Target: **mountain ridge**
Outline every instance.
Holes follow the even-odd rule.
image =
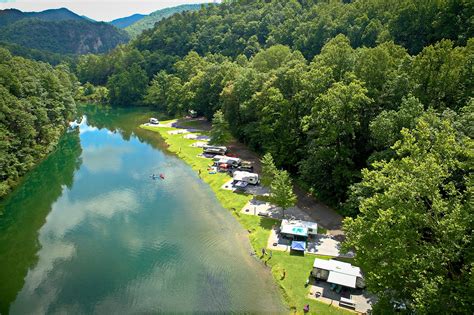
[[[185,4],[172,7],[164,8],[153,12],[132,24],[123,29],[133,38],[137,37],[141,33],[145,30],[153,28],[155,24],[163,19],[168,17],[177,13],[181,13],[187,11],[194,11],[199,10],[202,6],[207,4]]]
[[[63,54],[76,54],[99,53],[107,52],[116,47],[117,45],[128,42],[129,38],[126,32],[115,27],[105,22],[93,22],[80,18],[80,20],[46,20],[35,18],[24,18],[0,28],[0,41],[20,45],[28,48]]]
[[[16,9],[8,9],[0,10],[0,27],[4,27],[24,19],[29,19],[34,18],[46,21],[53,21],[76,20],[87,20],[83,17],[82,17],[66,8],[60,8],[56,9],[48,9],[43,11],[35,12],[27,12]]]
[[[129,16],[124,17],[115,19],[107,23],[114,25],[116,27],[123,29],[131,25],[144,18],[149,15],[142,14],[136,13]]]

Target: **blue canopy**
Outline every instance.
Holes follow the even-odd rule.
[[[291,245],[291,249],[293,250],[300,251],[305,251],[306,246],[306,242],[302,241],[292,241]]]

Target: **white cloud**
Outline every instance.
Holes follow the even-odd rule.
[[[133,151],[132,147],[128,146],[115,146],[108,145],[104,146],[89,146],[83,149],[82,158],[83,162],[83,166],[87,168],[90,172],[95,173],[107,171],[110,172],[117,172],[122,170],[122,159],[124,154],[129,153]]]
[[[72,229],[83,221],[87,216],[96,216],[109,218],[118,213],[134,212],[138,210],[139,203],[139,199],[135,191],[127,189],[117,190],[102,194],[86,201],[81,200],[76,202],[70,200],[68,191],[64,191],[63,196],[53,205],[53,209],[47,218],[47,223],[44,228],[44,232],[52,235],[56,238],[65,236],[66,232]]]

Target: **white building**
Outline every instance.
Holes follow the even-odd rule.
[[[351,288],[364,288],[365,284],[360,268],[347,263],[335,260],[327,260],[316,258],[313,265],[312,275],[317,279],[324,280],[328,282]]]

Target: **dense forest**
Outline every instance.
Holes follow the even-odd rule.
[[[55,66],[61,63],[64,63],[72,66],[76,64],[77,59],[75,55],[71,54],[61,54],[43,50],[28,48],[17,44],[2,42],[0,40],[0,47],[10,51],[12,55],[18,56],[33,60],[45,62]]]
[[[67,122],[73,118],[76,111],[76,105],[73,97],[76,89],[76,79],[66,66],[60,65],[54,68],[48,64],[12,56],[7,50],[0,48],[0,197],[4,196],[17,182],[19,178],[23,175],[54,149],[65,129]]]
[[[474,2],[453,0],[439,1],[310,1],[251,1],[241,0],[174,15],[141,34],[136,40],[103,56],[91,55],[81,57],[76,71],[80,81],[108,87],[111,105],[150,105],[170,115],[180,115],[193,108],[210,120],[218,109],[224,113],[234,137],[261,153],[271,153],[277,165],[288,170],[317,197],[336,207],[345,217],[346,247],[356,249],[356,262],[365,270],[369,289],[380,297],[379,311],[394,301],[400,301],[419,314],[448,313],[469,313],[474,303],[474,244],[472,240],[474,213],[472,206],[472,152],[474,93]]]

